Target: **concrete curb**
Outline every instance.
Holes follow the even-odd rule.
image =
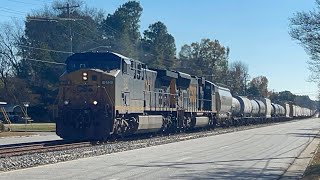
[[[306,146],[301,152],[298,157],[294,159],[294,160],[287,170],[285,172],[280,179],[302,179],[303,176],[306,169],[310,164],[315,155],[316,150],[317,151],[319,143],[320,143],[319,132],[318,132],[316,137],[312,137],[311,141]]]

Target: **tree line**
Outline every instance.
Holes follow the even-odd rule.
[[[40,119],[50,119],[50,113],[54,107],[58,91],[59,77],[64,71],[65,67],[63,64],[67,57],[73,53],[86,52],[98,52],[113,51],[129,57],[138,59],[148,65],[148,67],[181,71],[192,75],[201,76],[216,83],[228,86],[234,95],[244,95],[268,97],[272,95],[268,90],[268,79],[264,76],[253,77],[249,82],[248,65],[240,61],[229,62],[230,48],[223,45],[216,39],[204,38],[190,44],[183,45],[178,53],[175,43],[175,38],[170,34],[166,25],[160,21],[151,24],[140,34],[140,18],[144,10],[138,1],[129,1],[121,5],[112,13],[107,14],[103,10],[90,7],[82,1],[76,0],[71,1],[61,0],[53,2],[50,6],[46,6],[27,15],[23,23],[15,20],[1,24],[0,37],[0,100],[15,104],[20,104],[25,101],[29,101],[31,105],[31,112]],[[69,9],[65,6],[69,3]]]

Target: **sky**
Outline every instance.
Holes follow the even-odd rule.
[[[203,38],[217,39],[224,46],[228,46],[230,50],[229,62],[242,61],[248,65],[250,78],[252,78],[262,75],[267,77],[269,81],[268,90],[277,92],[287,90],[295,94],[302,95],[309,95],[311,99],[316,99],[317,93],[317,86],[313,83],[307,82],[310,74],[307,63],[309,57],[301,46],[289,36],[289,18],[293,16],[295,12],[313,10],[315,7],[315,0],[240,0],[140,0],[143,11],[141,18],[141,32],[148,28],[149,25],[157,21],[162,21],[167,26],[169,33],[173,35],[175,39],[178,53],[182,45],[194,42],[199,42]],[[51,0],[0,0],[0,21],[8,21],[11,17],[23,19],[26,14],[40,8],[45,4],[50,4]],[[92,7],[102,9],[107,13],[112,13],[122,4],[127,0],[85,0],[86,4]]]

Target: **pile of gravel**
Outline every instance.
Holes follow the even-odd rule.
[[[259,124],[261,125],[247,126],[243,126],[234,128],[224,129],[219,128],[212,131],[205,131],[189,133],[177,134],[166,136],[155,137],[143,139],[128,141],[122,141],[91,146],[65,150],[56,151],[25,155],[2,158],[0,158],[0,172],[14,170],[19,169],[60,162],[101,155],[119,152],[142,148],[164,144],[182,141],[204,137],[220,134],[238,131],[267,126],[272,124]]]

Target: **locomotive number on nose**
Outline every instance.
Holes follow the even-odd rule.
[[[112,85],[114,82],[112,80],[106,80],[101,82],[103,83],[101,84]]]

